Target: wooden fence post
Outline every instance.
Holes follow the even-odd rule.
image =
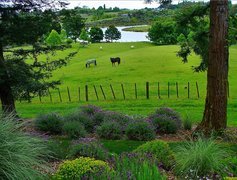
[[[62,97],[61,96],[60,89],[58,87],[58,91],[60,102],[62,102]]]
[[[85,98],[87,102],[88,100],[88,85],[85,85]]]
[[[95,84],[94,87],[93,85],[96,96],[97,100],[99,100],[96,88]]]
[[[41,95],[41,91],[39,91],[39,96],[40,104],[42,102]]]
[[[178,86],[178,82],[176,82],[176,90],[177,98],[179,98],[179,93]]]
[[[81,91],[79,86],[78,88],[78,98],[80,102],[81,100]]]
[[[100,88],[102,92],[104,99],[105,101],[106,99],[106,97],[102,87],[102,85],[100,85]]]
[[[196,83],[197,95],[199,99],[200,97],[199,90],[198,83],[197,81]]]
[[[149,82],[146,82],[146,98],[149,99]]]
[[[52,102],[52,97],[50,92],[48,88],[48,93],[50,97],[50,102]]]
[[[123,84],[121,84],[123,95],[124,101],[125,99],[125,93]]]
[[[135,82],[135,97],[137,100],[137,86]]]
[[[69,87],[67,87],[68,96],[69,102],[71,102],[71,98],[70,94]]]
[[[160,95],[160,83],[158,81],[158,98],[160,99],[161,98]]]
[[[111,87],[112,94],[114,98],[115,99],[116,99],[114,91],[112,85],[110,83],[110,89]]]
[[[190,98],[190,83],[188,81],[188,98]]]

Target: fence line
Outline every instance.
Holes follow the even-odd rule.
[[[205,95],[204,93],[206,88],[203,87],[201,89],[200,87],[197,81],[192,83],[190,82],[185,83],[171,82],[167,82],[166,86],[165,83],[161,84],[160,82],[144,82],[143,85],[140,83],[118,83],[103,85],[86,85],[82,88],[80,88],[84,86],[78,86],[76,91],[72,88],[66,85],[66,89],[62,88],[58,88],[54,91],[53,89],[49,89],[45,92],[39,92],[38,96],[39,98],[38,100],[40,103],[45,101],[53,103],[58,101],[62,103],[63,101],[70,102],[83,101],[83,100],[87,101],[98,100],[96,101],[107,100],[115,100],[148,99],[146,100],[153,99],[174,99],[185,98],[189,99],[192,98],[199,99]],[[227,82],[227,93],[228,98],[230,97],[229,84]],[[47,94],[45,98],[43,97]],[[38,99],[33,99],[36,101]],[[202,89],[203,91],[199,90]]]

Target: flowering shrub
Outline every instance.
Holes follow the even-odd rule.
[[[145,121],[139,120],[135,121],[134,122],[134,123],[128,125],[125,131],[126,131],[126,135],[128,139],[133,140],[137,140],[142,141],[151,140],[155,138],[155,134],[154,129],[150,124]]]
[[[158,161],[160,166],[162,166],[167,169],[169,169],[174,163],[174,157],[173,153],[170,148],[168,144],[166,142],[159,140],[155,140],[146,143],[140,146],[136,149],[133,151],[137,153],[148,154],[146,153],[150,154],[154,155],[154,156]]]
[[[70,151],[68,157],[71,158],[75,158],[80,156],[89,157],[101,160],[105,160],[109,158],[109,152],[104,149],[101,145],[95,142],[92,142],[88,143],[80,143],[73,146]]]
[[[113,121],[109,122],[109,121],[105,122],[101,125],[102,126],[97,127],[96,132],[99,137],[105,139],[110,139],[112,140],[121,139],[123,135],[123,133],[121,129],[121,127],[117,122]]]
[[[179,128],[180,130],[182,126],[182,122],[179,114],[173,110],[169,108],[158,108],[155,113],[150,115],[147,120],[155,126],[157,132],[160,133],[176,133]]]
[[[61,134],[63,125],[63,119],[59,114],[53,113],[48,113],[50,114],[41,115],[36,118],[35,123],[35,127],[40,130],[46,132],[48,132],[52,134]]]
[[[53,179],[58,180],[63,180],[82,179],[90,179],[90,177],[94,177],[92,176],[99,177],[101,173],[102,174],[108,172],[108,174],[111,170],[111,169],[107,163],[103,161],[99,160],[95,160],[94,158],[85,157],[81,157],[71,161],[69,160],[64,161],[62,164],[60,164],[58,169],[56,173],[53,177]]]
[[[75,121],[68,121],[64,123],[63,128],[63,133],[69,137],[70,138],[75,139],[73,138],[85,137],[86,133],[86,131],[84,127],[84,125],[79,122]]]

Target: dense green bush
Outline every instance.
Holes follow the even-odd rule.
[[[35,138],[30,137],[26,135],[20,131],[20,124],[15,123],[12,117],[7,117],[3,118],[0,114],[0,179],[43,179],[45,178],[41,171],[46,170],[46,164],[45,160],[48,155],[48,151],[46,147],[43,142]]]
[[[175,157],[176,161],[176,165],[175,170],[176,170],[176,174],[182,178],[193,179],[202,179],[205,177],[209,179],[221,179],[222,175],[226,172],[227,166],[226,162],[224,161],[227,156],[228,158],[228,154],[225,148],[218,144],[213,140],[212,139],[208,139],[198,138],[197,141],[191,141],[177,147]]]
[[[113,121],[109,122],[109,121],[102,123],[102,125],[98,127],[97,126],[96,132],[99,137],[105,139],[110,139],[112,140],[121,139],[123,135],[123,133],[121,129],[121,127],[117,122]]]
[[[73,138],[85,137],[86,133],[87,133],[84,127],[84,125],[77,121],[66,121],[63,126],[63,133],[69,137],[70,138],[75,139]]]
[[[95,129],[94,124],[92,117],[78,109],[78,110],[75,111],[71,113],[64,117],[65,121],[72,121],[76,122],[75,121],[79,122],[84,125],[86,131],[90,133],[93,133]]]
[[[135,148],[134,152],[139,153],[146,154],[150,154],[154,155],[154,156],[158,161],[160,165],[167,169],[171,168],[174,164],[174,157],[173,153],[170,148],[168,144],[166,142],[159,140],[155,140],[146,143],[140,146],[136,149]]]
[[[137,140],[142,141],[151,140],[155,138],[155,135],[154,128],[147,122],[139,120],[135,121],[134,122],[134,123],[129,124],[126,129],[126,135],[129,140]]]
[[[100,160],[96,160],[93,158],[85,157],[81,157],[71,161],[69,160],[65,161],[61,164],[60,164],[58,169],[56,173],[53,177],[53,179],[57,180],[66,179],[64,180],[83,179],[90,179],[90,178],[95,176],[95,177],[99,178],[100,175],[107,172],[109,173],[111,170],[109,166],[106,162]]]
[[[55,113],[48,113],[50,114],[40,115],[38,116],[35,121],[35,127],[39,130],[46,132],[48,132],[52,134],[61,134],[62,132],[63,123],[63,119],[59,114]]]
[[[148,122],[152,123],[156,129],[157,132],[160,133],[176,133],[177,131],[177,130],[181,129],[182,125],[182,121],[179,114],[173,110],[169,108],[160,108],[156,110],[156,112],[150,115],[147,120],[148,120]]]
[[[91,142],[87,143],[80,143],[73,146],[72,146],[68,156],[68,158],[72,159],[75,158],[82,156],[87,157],[89,157],[101,160],[107,160],[109,157],[109,152],[104,149],[101,145],[95,142]]]

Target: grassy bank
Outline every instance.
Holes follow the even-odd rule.
[[[146,26],[142,26],[132,27],[121,29],[124,31],[140,32],[148,32],[150,27],[152,27],[148,25]]]
[[[98,105],[106,109],[113,110],[129,114],[138,114],[147,115],[156,108],[162,106],[168,106],[173,108],[180,112],[184,117],[187,113],[195,123],[201,120],[203,111],[206,87],[206,73],[194,73],[191,67],[197,65],[200,61],[199,57],[192,55],[189,63],[183,64],[176,54],[179,48],[178,46],[155,46],[150,43],[140,43],[110,43],[92,44],[87,47],[83,48],[78,44],[74,44],[72,48],[65,51],[57,53],[57,57],[65,56],[65,54],[79,49],[78,54],[69,62],[68,66],[61,68],[54,73],[54,78],[62,81],[60,88],[63,103],[60,102],[57,90],[50,90],[52,98],[52,104],[49,97],[43,97],[41,104],[38,98],[33,99],[32,103],[17,103],[17,109],[23,117],[31,118],[40,113],[55,111],[60,112],[64,114],[83,104],[93,104]],[[230,47],[230,73],[229,77],[230,91],[230,96],[228,110],[228,120],[229,125],[237,125],[236,121],[237,109],[236,103],[237,99],[237,89],[235,75],[237,68],[237,46]],[[85,68],[86,59],[97,58],[97,67]],[[110,57],[118,57],[122,58],[120,66],[113,67],[110,61]],[[145,82],[150,82],[150,99],[146,100]],[[85,102],[85,85],[88,85],[89,93],[89,102]],[[121,88],[121,83],[123,84],[127,100],[123,100],[123,96]],[[161,98],[159,101],[157,97],[158,81],[160,84],[160,94]],[[137,85],[137,90],[138,100],[135,99],[134,86],[135,82]],[[110,84],[112,85],[116,96],[116,101],[111,93]],[[100,89],[100,85],[102,86],[107,99],[105,101]],[[196,82],[198,82],[200,98],[197,98]],[[177,99],[176,85],[178,81],[179,97]],[[67,87],[69,87],[71,102],[69,103]],[[98,93],[99,102],[94,92],[94,85]],[[190,96],[188,100],[188,81],[190,84]],[[170,85],[169,89],[170,97],[167,96],[168,87],[168,81]],[[78,90],[80,86],[80,101],[79,103]],[[42,55],[42,59],[46,58]]]

